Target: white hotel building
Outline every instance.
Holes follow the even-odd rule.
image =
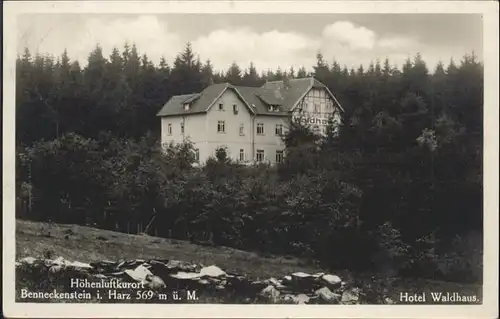
[[[343,110],[336,98],[325,85],[313,78],[303,78],[283,81],[266,82],[262,87],[250,87],[236,86],[226,83],[210,85],[200,93],[174,96],[164,105],[157,115],[161,118],[161,144],[181,143],[188,138],[195,146],[197,160],[202,163],[215,154],[216,149],[225,147],[230,158],[240,162],[249,162],[260,161],[273,163],[282,161],[285,147],[282,138],[292,119],[306,121],[316,130],[324,131],[329,122],[340,123],[340,114]]]

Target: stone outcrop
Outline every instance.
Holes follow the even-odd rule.
[[[322,304],[360,304],[361,290],[356,287],[350,287],[336,275],[323,273],[310,274],[302,272],[297,272],[290,274],[285,274],[281,277],[273,277],[266,280],[251,280],[244,275],[229,273],[214,265],[206,266],[175,260],[145,260],[139,259],[119,262],[105,261],[86,263],[76,261],[72,262],[60,257],[54,260],[26,257],[16,262],[16,267],[37,268],[38,272],[50,276],[57,276],[67,272],[80,274],[90,279],[101,280],[105,279],[130,282],[139,282],[152,291],[161,292],[169,289],[195,289],[201,293],[225,292],[229,295],[236,296],[243,300],[258,303]]]

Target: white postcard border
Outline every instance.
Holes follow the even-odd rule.
[[[173,318],[177,317],[224,318],[246,317],[259,318],[289,317],[300,318],[312,317],[319,318],[337,317],[410,318],[418,317],[435,318],[493,318],[498,316],[498,161],[498,127],[499,107],[498,88],[499,52],[498,3],[493,1],[330,1],[176,1],[169,2],[76,1],[18,1],[4,3],[3,23],[4,29],[3,40],[3,209],[3,312],[6,317],[108,317]],[[227,14],[242,13],[330,13],[479,13],[483,15],[484,75],[485,80],[484,103],[484,265],[483,305],[436,306],[420,305],[416,306],[398,305],[387,306],[375,305],[340,306],[336,305],[231,305],[209,304],[202,305],[88,304],[54,304],[14,303],[15,271],[14,267],[15,249],[15,94],[16,16],[26,13],[174,13]]]

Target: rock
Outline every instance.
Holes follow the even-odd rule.
[[[270,285],[263,281],[254,281],[252,282],[251,283],[251,287],[255,292],[255,290],[260,291]]]
[[[282,282],[282,283],[286,284],[290,284],[292,281],[292,276],[286,275],[288,276],[284,276]]]
[[[295,296],[289,294],[282,296],[282,298],[283,302],[288,303],[295,303],[294,296],[295,298]]]
[[[167,267],[167,264],[163,262],[154,260],[152,260],[148,263],[152,266],[149,268],[151,272],[158,276],[162,277],[160,278],[165,278],[169,276],[169,275],[173,273],[177,273],[179,270],[176,268],[171,268]]]
[[[327,287],[323,287],[323,288],[317,290],[315,293],[323,302],[329,303],[331,304],[338,303],[341,297],[341,295],[333,293]]]
[[[298,291],[302,292],[306,290],[308,291],[312,291],[315,289],[319,288],[317,283],[316,278],[309,274],[302,272],[296,272],[291,275],[292,279],[291,283],[286,283],[291,286],[293,286],[294,291]]]
[[[360,291],[359,288],[353,288],[346,290],[342,295],[342,297],[341,302],[344,304],[354,304],[358,303],[359,299],[359,295]]]
[[[310,298],[310,297],[304,294],[300,294],[296,296],[293,296],[293,299],[294,303],[299,304],[307,304],[309,302]]]
[[[179,271],[188,272],[194,272],[198,269],[197,265],[177,260],[169,260],[166,265],[167,268],[170,269],[174,269]]]
[[[189,280],[198,279],[201,277],[200,273],[193,273],[183,272],[179,272],[175,274],[171,274],[170,276],[176,279]]]
[[[177,260],[169,260],[166,265],[167,268],[179,268],[181,265],[181,261]]]
[[[235,284],[243,283],[243,282],[247,281],[247,278],[245,276],[237,275],[227,275],[226,278],[230,283]]]
[[[146,280],[147,275],[152,276],[154,275],[145,267],[141,265],[139,266],[133,270],[127,269],[123,271],[130,277],[136,281],[141,282],[147,281]]]
[[[48,261],[48,264],[53,265],[58,265],[68,267],[72,267],[78,269],[92,269],[93,267],[89,264],[76,261],[71,262],[67,260],[66,261],[63,257],[59,257],[54,260],[50,261]]]
[[[224,276],[227,274],[218,267],[214,265],[206,267],[205,267],[200,270],[200,274],[201,276],[218,277]]]
[[[269,285],[272,285],[277,288],[280,289],[286,288],[286,286],[282,284],[283,283],[279,280],[275,278],[270,278],[264,281],[264,282]]]
[[[229,274],[215,265],[204,267],[198,264],[188,263],[176,260],[137,260],[113,262],[107,261],[94,262],[89,264],[76,261],[72,262],[59,257],[54,260],[46,259],[38,260],[32,257],[27,257],[16,263],[16,268],[20,265],[29,265],[40,266],[47,275],[58,274],[69,267],[83,271],[95,278],[125,280],[132,280],[144,283],[149,290],[158,291],[166,288],[171,279],[174,285],[178,284],[175,280],[187,280],[181,283],[188,286],[193,285],[203,290],[208,289],[223,290],[227,288],[233,293],[254,302],[260,299],[272,303],[281,302],[299,304],[315,304],[319,303],[338,304],[360,304],[361,289],[357,288],[347,288],[345,283],[336,275],[321,273],[310,274],[303,272],[296,272],[278,279],[274,277],[264,280],[251,281],[246,276],[237,274]],[[389,298],[385,298],[383,303],[388,304],[395,303]]]
[[[124,271],[120,271],[116,272],[109,273],[106,275],[117,277],[121,276],[127,273]]]
[[[166,286],[165,282],[159,277],[157,276],[152,275],[154,276],[147,276],[146,278],[148,287],[153,290],[159,290],[167,287]]]
[[[229,283],[225,280],[221,280],[219,283],[219,285],[225,286]]]
[[[127,260],[129,261],[124,261],[120,263],[115,267],[118,269],[134,269],[140,265],[144,264],[143,263],[142,261],[138,260]]]
[[[260,296],[265,298],[267,300],[276,303],[280,295],[280,293],[273,285],[269,285],[260,292]]]
[[[292,274],[292,278],[306,278],[311,277],[311,275],[303,272],[297,272]]]
[[[90,264],[86,263],[79,262],[77,261],[73,261],[75,262],[71,262],[68,266],[70,266],[79,269],[92,269],[92,266]]]
[[[289,294],[282,296],[281,300],[287,303],[300,304],[306,304],[309,302],[310,298],[310,297],[304,294],[295,295]]]
[[[57,258],[53,260],[52,260],[51,264],[54,265],[66,265],[70,262],[66,261],[63,257],[59,257]]]
[[[53,274],[55,274],[59,273],[63,270],[64,266],[59,264],[56,264],[54,265],[49,268],[49,272]]]
[[[211,282],[209,280],[205,279],[200,279],[198,282],[199,284],[204,285],[210,285]]]
[[[111,261],[107,261],[105,260],[103,261],[95,262],[91,262],[90,265],[97,270],[103,272],[101,271],[107,272],[116,271],[116,269],[117,263]]]
[[[328,274],[326,275],[321,276],[321,280],[326,284],[331,287],[338,286],[340,286],[342,281],[341,280],[339,276],[333,275]]]
[[[26,257],[24,258],[20,261],[24,264],[32,265],[33,264],[36,262],[36,259],[32,257]]]

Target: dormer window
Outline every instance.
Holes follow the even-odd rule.
[[[190,109],[190,104],[189,103],[185,103],[184,106],[184,110],[187,111]]]
[[[270,105],[269,107],[269,111],[272,112],[280,111],[279,110],[279,106],[277,105]]]

